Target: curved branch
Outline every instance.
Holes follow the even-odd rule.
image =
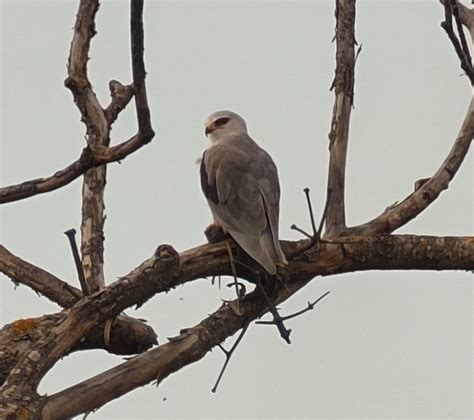
[[[47,298],[65,308],[73,306],[83,295],[81,291],[77,288],[72,286],[56,277],[52,274],[40,268],[21,259],[8,251],[4,246],[0,245],[0,271],[11,279],[16,283],[20,283],[28,286],[33,289],[36,293],[46,296]]]
[[[436,200],[442,191],[447,189],[462,163],[467,154],[474,135],[474,97],[469,106],[466,116],[459,133],[450,152],[436,173],[411,194],[398,204],[389,208],[376,218],[364,224],[346,229],[343,235],[374,235],[390,233],[409,222],[417,216]]]
[[[65,309],[74,305],[83,295],[81,291],[56,277],[52,274],[16,256],[7,250],[4,246],[0,245],[0,271],[14,281],[28,286],[38,293],[45,296]],[[71,351],[96,348],[105,349],[109,352],[120,355],[127,355],[139,353],[145,351],[157,343],[157,336],[152,328],[140,320],[121,314],[117,318],[112,327],[111,339],[108,346],[104,342],[103,325],[96,328],[82,341],[77,344]],[[0,367],[0,385],[14,363],[22,352],[22,348],[16,346],[20,342],[7,337],[16,337],[13,330],[13,336],[8,329],[0,330],[0,352],[5,351],[14,354],[13,359]]]
[[[244,326],[267,311],[265,302],[257,292],[252,292],[239,301],[239,314],[234,310],[236,302],[226,304],[199,324],[184,331],[169,342],[79,384],[46,398],[41,418],[68,417],[92,410],[138,387],[155,380],[159,383],[173,372],[204,357],[207,352]],[[285,287],[279,287],[271,299],[276,303],[281,303],[304,286],[316,275],[327,275],[351,271],[374,269],[459,269],[470,270],[474,268],[474,239],[469,237],[438,237],[401,235],[369,238],[348,238],[337,242],[321,244],[310,249],[291,262],[287,268],[288,279]],[[155,291],[163,290],[210,273],[230,274],[226,247],[221,243],[214,245],[205,245],[180,254],[181,266],[178,271],[176,265],[170,264],[172,274],[161,271],[161,276],[153,272],[160,264],[156,256],[147,261],[125,278],[107,288],[113,294],[112,288],[124,286],[133,293],[121,291],[122,300],[118,305],[128,305],[132,303],[140,303]],[[286,254],[293,253],[306,246],[307,241],[282,243]],[[172,250],[162,247],[157,255],[165,253],[172,257]],[[244,270],[241,274],[250,280],[256,274]],[[128,286],[119,283],[123,281],[129,282]],[[141,291],[136,288],[139,281]]]
[[[93,150],[88,146],[84,148],[78,160],[72,163],[63,169],[46,178],[40,178],[27,181],[18,184],[0,188],[0,204],[12,202],[49,192],[60,188],[70,183],[82,175],[91,168],[110,163],[122,160],[145,145],[142,139],[139,135],[134,135],[132,138],[112,147],[101,148]]]

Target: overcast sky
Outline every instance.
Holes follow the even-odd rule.
[[[289,227],[293,222],[305,228],[309,223],[302,189],[309,185],[317,214],[321,212],[325,197],[328,139],[333,94],[328,90],[334,73],[334,1],[153,1],[145,2],[146,58],[148,93],[156,136],[153,142],[121,163],[109,166],[106,200],[106,281],[112,282],[150,256],[158,244],[170,243],[180,252],[205,242],[203,231],[212,218],[199,187],[197,159],[207,145],[202,126],[207,115],[219,109],[231,109],[245,117],[251,136],[272,155],[278,166],[282,188],[280,230],[283,239],[299,239]],[[231,362],[217,394],[210,392],[225,356],[217,349],[199,362],[166,379],[158,388],[149,385],[101,408],[91,419],[197,417],[436,418],[472,417],[472,276],[462,272],[383,272],[377,271],[318,278],[280,307],[283,313],[291,313],[328,290],[332,293],[313,311],[288,323],[293,330],[291,346],[284,343],[274,328],[252,325]],[[447,154],[458,131],[472,94],[469,84],[462,74],[453,49],[439,25],[444,13],[437,1],[360,1],[357,14],[357,39],[364,47],[358,60],[347,169],[347,223],[363,223],[412,191],[414,181],[432,175]],[[77,1],[1,1],[1,186],[52,174],[76,159],[84,145],[84,129],[69,92],[63,86]],[[1,207],[1,242],[16,254],[77,286],[75,270],[64,230],[80,226],[80,179],[60,190]],[[108,104],[108,80],[130,81],[127,1],[104,1],[97,17],[97,33],[90,52],[90,79],[103,104]],[[152,299],[138,311],[128,310],[127,314],[147,319],[164,342],[184,327],[192,326],[218,308],[233,292],[219,289],[204,279]],[[472,151],[447,192],[399,233],[446,235],[473,235],[473,164]],[[123,361],[102,351],[76,353],[59,362],[41,384],[39,392],[51,394]],[[5,276],[0,277],[0,325],[25,317],[32,317],[57,311],[58,307],[23,286],[15,289]],[[132,105],[113,127],[112,142],[117,144],[137,131]]]

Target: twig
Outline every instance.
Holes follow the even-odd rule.
[[[255,280],[257,285],[257,286],[260,291],[261,295],[263,295],[264,299],[269,310],[273,317],[274,324],[276,325],[281,337],[288,343],[286,344],[291,344],[290,338],[291,328],[289,331],[284,324],[282,318],[279,313],[271,299],[268,296],[265,289],[260,280],[257,276]]]
[[[297,231],[301,233],[309,239],[313,240],[313,236],[308,233],[294,224],[293,223],[290,227],[290,229]]]
[[[315,228],[314,216],[311,202],[309,194],[309,188],[305,188],[304,191],[306,196],[308,208],[313,229],[313,235],[308,234],[307,232],[301,229],[294,224],[290,226],[291,229],[299,232],[311,240],[308,244],[300,249],[295,253],[287,256],[288,259],[293,259],[297,256],[300,255],[309,249],[316,243],[333,243],[333,241],[329,241],[321,239],[322,234],[322,230],[326,220],[329,203],[331,195],[331,190],[328,191],[328,195],[325,204],[317,230]]]
[[[145,82],[146,74],[145,66],[143,57],[144,49],[143,10],[143,0],[131,0],[130,24],[131,38],[131,50],[132,66],[133,82],[135,89],[135,101],[138,124],[138,133],[142,142],[145,144],[151,141],[155,134],[151,125],[151,117],[147,99],[146,86]]]
[[[456,1],[448,0],[444,1],[445,19],[441,24],[441,27],[445,30],[452,44],[460,61],[460,65],[468,77],[472,85],[474,85],[474,70],[472,66],[472,63],[461,23]],[[453,14],[456,21],[458,32],[458,36],[455,34],[452,23]],[[459,35],[460,41],[458,38]]]
[[[332,193],[331,189],[327,192],[327,196],[326,200],[318,227],[317,233],[319,240],[322,236],[322,230],[326,221],[328,209],[329,207],[329,201],[332,194]]]
[[[303,314],[309,311],[309,310],[313,310],[316,304],[320,302],[323,298],[330,294],[330,291],[328,291],[322,295],[317,299],[313,302],[308,302],[308,306],[305,308],[299,311],[289,315],[282,317],[283,322],[293,318]],[[256,321],[256,324],[263,325],[273,325],[275,321]]]
[[[316,237],[318,233],[317,229],[316,228],[315,221],[310,196],[309,194],[310,190],[307,186],[305,189],[304,187],[304,191],[307,203],[310,219],[313,232],[313,237]]]
[[[243,327],[238,337],[232,346],[230,350],[226,350],[223,346],[222,344],[218,344],[218,347],[224,352],[226,359],[222,367],[218,377],[214,386],[211,391],[212,393],[216,393],[217,389],[217,388],[226,369],[232,355],[242,339],[246,332],[250,324],[246,323]]]
[[[78,249],[75,238],[76,230],[72,228],[64,232],[67,237],[69,241],[73,256],[79,281],[82,291],[84,295],[89,295],[90,291],[86,282],[83,269],[82,263],[79,254]]]
[[[469,65],[472,71],[472,61],[469,49],[463,28],[463,25],[460,16],[457,0],[451,0],[452,8],[452,12],[456,23],[458,34],[465,57],[465,58]]]

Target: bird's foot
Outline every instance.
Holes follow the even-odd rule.
[[[213,244],[214,243],[220,242],[230,237],[230,235],[226,233],[222,227],[220,225],[213,223],[206,228],[204,232],[207,239],[209,243]]]

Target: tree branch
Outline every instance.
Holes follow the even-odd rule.
[[[240,316],[233,309],[236,302],[224,305],[220,309],[196,326],[185,330],[170,342],[100,374],[90,379],[47,398],[42,414],[45,419],[52,418],[52,414],[68,417],[92,410],[138,387],[155,380],[159,383],[170,374],[189,364],[201,359],[207,352],[240,329],[247,323],[259,317],[268,310],[264,299],[255,291],[240,299]],[[278,305],[307,284],[315,275],[330,275],[338,273],[372,269],[461,269],[470,270],[474,268],[474,240],[469,237],[402,236],[360,237],[316,246],[288,264],[287,287],[279,287],[271,299]],[[129,305],[128,299],[139,304],[145,296],[139,297],[136,293],[150,295],[153,288],[157,291],[201,277],[204,269],[208,273],[230,274],[224,243],[214,245],[205,245],[181,254],[181,268],[174,275],[176,280],[170,283],[167,275],[159,279],[152,271],[156,264],[145,263],[135,271],[135,280],[129,279],[129,286],[115,283],[105,289],[114,294],[112,288],[124,286],[133,290],[134,295],[122,289],[123,300],[119,305]],[[307,241],[283,243],[285,254],[304,246]],[[242,272],[250,281],[255,273]],[[142,284],[140,292],[133,283]],[[151,289],[144,291],[153,284]]]
[[[82,291],[61,280],[52,274],[36,266],[25,261],[8,251],[4,246],[0,245],[0,271],[11,279],[16,283],[21,283],[31,288],[37,293],[45,296],[52,301],[64,308],[72,307],[83,295]]]
[[[135,101],[138,124],[138,134],[144,144],[151,141],[155,134],[151,125],[151,116],[148,104],[147,97],[145,80],[146,76],[145,66],[143,57],[144,53],[143,7],[143,0],[131,0],[130,7],[131,52],[133,81],[135,89]]]
[[[474,70],[472,66],[472,61],[462,25],[462,20],[461,18],[457,0],[444,1],[445,15],[445,20],[441,23],[441,27],[445,30],[449,38],[452,43],[460,62],[461,67],[470,80],[472,86],[474,83]],[[456,24],[457,34],[455,32],[453,26],[453,16]]]
[[[109,86],[110,94],[112,99],[110,105],[105,109],[105,113],[109,126],[110,126],[114,123],[117,118],[119,114],[128,104],[133,97],[135,92],[133,85],[123,85],[117,81],[113,80],[109,82]]]
[[[336,237],[345,227],[345,172],[350,118],[354,95],[355,39],[355,0],[336,0],[336,43],[337,47],[336,56],[336,66],[335,77],[331,87],[335,92],[335,99],[329,137],[329,147],[330,155],[327,190],[328,211],[326,223],[326,237]]]
[[[205,245],[179,255],[169,246],[163,245],[158,248],[155,254],[126,276],[107,287],[84,298],[67,311],[46,317],[44,323],[40,323],[41,337],[17,363],[4,383],[0,404],[7,406],[12,402],[12,395],[21,395],[36,399],[35,391],[39,381],[57,360],[67,354],[76,343],[102,322],[115,316],[131,305],[141,305],[155,294],[202,277],[216,274],[231,275],[225,243]],[[362,237],[343,239],[337,242],[318,244],[292,260],[287,267],[287,287],[277,286],[271,298],[277,303],[282,302],[316,276],[373,269],[398,269],[474,270],[474,242],[471,237],[401,236]],[[212,323],[223,322],[223,335],[200,344],[205,353],[226,335],[231,335],[242,326],[242,320],[251,321],[267,310],[265,302],[259,298],[248,313],[251,319],[237,316],[231,308],[232,315],[212,317]],[[237,265],[238,275],[251,281],[260,275],[254,269],[249,257],[240,255],[245,265]],[[284,252],[289,255],[306,246],[308,241],[283,242]],[[234,255],[244,254],[235,247]],[[254,294],[247,298],[253,302]],[[29,356],[33,351],[34,357]]]
[[[99,0],[81,0],[78,9],[68,64],[68,77],[64,83],[71,91],[74,97],[74,101],[81,112],[82,120],[86,126],[87,132],[86,138],[89,147],[93,150],[107,147],[110,142],[110,126],[105,112],[99,103],[87,76],[87,68],[88,56],[91,39],[95,34],[95,16],[99,7]],[[105,286],[103,267],[103,242],[104,238],[103,227],[105,222],[103,197],[106,181],[106,165],[91,168],[85,173],[82,192],[81,249],[83,270],[88,292],[92,292]]]
[[[474,39],[474,9],[470,8],[466,6],[460,1],[456,1],[457,6],[459,11],[459,16],[461,21],[463,25],[467,27],[471,35],[471,38]],[[448,5],[452,0],[440,0],[440,3],[444,5]]]
[[[474,135],[474,98],[470,104],[465,118],[459,133],[449,154],[435,174],[425,182],[417,189],[398,204],[389,208],[376,218],[364,224],[346,229],[343,235],[374,235],[390,233],[412,220],[428,207],[433,202],[437,199],[441,192],[447,189],[457,172],[468,152]]]
[[[64,308],[69,308],[84,296],[81,291],[65,282],[48,272],[19,258],[0,245],[0,271],[15,282],[29,286],[37,293],[45,296],[52,301]],[[110,353],[121,355],[135,354],[146,350],[156,343],[157,336],[153,329],[142,321],[122,314],[117,319],[113,326],[113,332],[110,344],[106,346],[103,339],[103,325],[96,328],[85,339],[72,349],[73,351],[96,348],[106,349]],[[15,341],[5,336],[6,330],[0,330],[0,352],[8,350],[11,354],[18,350],[16,357],[22,352],[11,344]],[[5,365],[3,370],[0,366],[0,378],[10,371],[11,363]]]
[[[121,161],[131,154],[141,148],[144,144],[139,135],[134,135],[133,137],[115,146],[105,148],[97,150],[91,150],[88,146],[84,148],[79,158],[74,162],[63,169],[46,178],[40,178],[27,181],[18,184],[0,188],[0,204],[12,202],[56,190],[70,183],[85,173],[88,169],[113,162]]]

